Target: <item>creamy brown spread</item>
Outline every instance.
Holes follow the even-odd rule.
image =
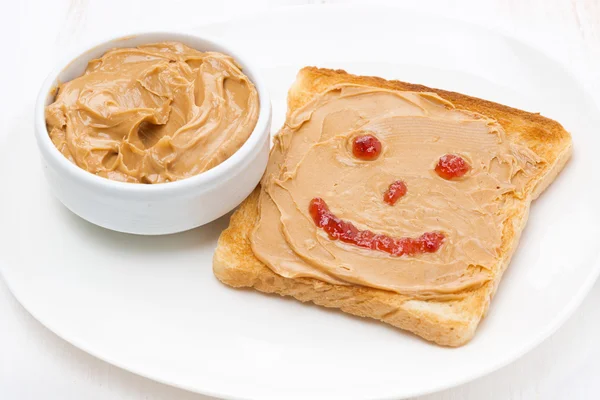
[[[458,109],[434,93],[405,92],[353,85],[340,85],[318,95],[301,108],[289,114],[285,125],[276,137],[268,168],[261,183],[260,217],[251,237],[252,250],[257,257],[279,275],[290,278],[309,277],[336,284],[365,285],[415,297],[453,298],[492,279],[501,250],[503,221],[521,204],[515,200],[524,196],[523,188],[541,160],[530,150],[507,140],[505,131],[496,121],[479,114]],[[317,227],[309,214],[309,204],[313,198],[322,198],[337,217],[350,222],[360,229],[395,237],[418,237],[425,232],[438,231],[445,235],[445,242],[437,252],[400,257],[331,239],[323,230]],[[463,157],[472,167],[466,175],[456,180],[444,180],[433,171],[441,155],[449,153]],[[358,160],[352,153],[352,141],[357,135],[374,134],[382,143],[382,154],[374,161]],[[399,179],[406,183],[407,192],[393,207],[382,199],[390,184]]]
[[[158,183],[174,181],[192,176],[210,169],[227,159],[243,145],[253,130],[258,119],[259,103],[257,91],[232,58],[220,53],[198,51],[176,42],[166,42],[111,50],[98,59],[92,60],[82,76],[60,85],[56,99],[46,110],[46,120],[50,138],[65,157],[87,171],[113,180],[140,183]]]

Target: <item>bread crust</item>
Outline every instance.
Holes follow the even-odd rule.
[[[334,70],[306,67],[301,70],[288,95],[288,112],[298,109],[308,102],[314,95],[340,83],[348,83],[406,91],[433,92],[450,101],[458,108],[480,113],[495,119],[501,124],[510,140],[525,145],[545,161],[537,176],[532,179],[526,189],[527,195],[517,213],[509,216],[504,226],[502,251],[503,257],[494,273],[494,279],[478,289],[470,292],[462,299],[449,301],[417,300],[396,293],[367,287],[336,285],[309,278],[290,279],[279,276],[255,257],[250,244],[250,235],[259,216],[258,205],[259,187],[252,193],[232,216],[229,227],[221,234],[213,260],[213,272],[219,280],[232,287],[251,287],[262,292],[290,296],[304,302],[309,301],[322,306],[338,309],[357,316],[373,318],[413,333],[427,340],[446,346],[461,346],[472,338],[481,319],[485,316],[492,298],[516,248],[522,231],[526,223],[530,204],[555,178],[571,155],[571,138],[569,133],[557,122],[542,116],[458,93],[397,81],[389,81],[381,78],[351,75],[342,70]]]

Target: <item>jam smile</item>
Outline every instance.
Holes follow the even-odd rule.
[[[436,252],[442,245],[445,239],[444,234],[436,231],[431,232],[427,232],[417,238],[407,238],[409,237],[396,238],[382,234],[377,234],[368,230],[360,230],[350,222],[340,219],[331,212],[323,199],[319,198],[313,198],[309,205],[309,212],[315,224],[326,232],[331,239],[349,243],[364,248],[386,252],[393,256],[414,255],[419,254]]]

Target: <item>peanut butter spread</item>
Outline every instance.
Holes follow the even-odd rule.
[[[276,137],[268,168],[261,183],[260,216],[251,238],[252,249],[256,256],[277,274],[291,278],[308,277],[343,285],[360,285],[387,290],[419,298],[454,298],[480,286],[492,278],[501,254],[503,223],[521,203],[514,200],[523,197],[526,183],[542,161],[528,148],[509,142],[503,129],[496,121],[479,114],[458,109],[434,93],[405,92],[355,85],[339,85],[315,97],[301,108],[289,114],[285,125]],[[309,214],[309,204],[313,198],[322,198],[336,216],[355,225],[359,229],[395,237],[417,237],[426,232],[436,231],[445,234],[444,244],[436,252],[396,257],[385,252],[363,248],[331,238],[317,226]],[[465,176],[455,180],[442,179],[433,169],[441,156],[449,153],[459,155],[469,162],[471,168]],[[358,159],[352,153],[352,139],[365,134],[375,135],[382,143],[382,153],[376,160],[366,161]],[[399,179],[406,183],[407,193],[392,206],[382,199],[390,184]]]
[[[259,104],[257,91],[232,58],[221,53],[197,51],[177,42],[166,42],[111,50],[98,59],[92,60],[82,76],[59,86],[57,98],[46,110],[46,121],[51,140],[67,159],[91,173],[114,180],[138,183],[160,183],[174,181],[192,176],[210,169],[227,159],[243,145],[253,130],[258,118]]]

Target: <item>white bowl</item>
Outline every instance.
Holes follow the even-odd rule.
[[[252,192],[263,174],[267,164],[270,138],[271,106],[267,88],[257,69],[240,53],[219,42],[188,34],[155,32],[138,34],[105,41],[64,62],[47,78],[40,91],[35,108],[35,133],[42,160],[45,175],[55,196],[70,210],[91,223],[120,232],[148,235],[168,234],[188,230],[210,222],[230,211]],[[99,57],[112,48],[132,47],[159,41],[178,41],[201,51],[217,51],[232,56],[242,67],[243,71],[255,85],[259,97],[260,109],[256,126],[247,141],[229,158],[212,169],[192,177],[169,183],[149,185],[113,181],[88,172],[67,160],[51,141],[46,126],[44,110],[54,99],[53,89],[61,82],[65,82],[82,75],[89,61]]]

